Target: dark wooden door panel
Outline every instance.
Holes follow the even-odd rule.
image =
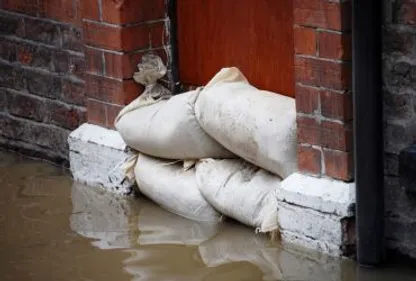
[[[291,96],[294,96],[293,57],[293,21],[292,0],[177,0],[178,32],[179,64],[179,73],[181,82],[185,84],[198,85],[204,85],[221,67],[234,66],[239,67],[253,85],[257,87]]]

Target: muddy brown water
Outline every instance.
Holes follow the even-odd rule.
[[[182,281],[205,280],[209,281],[304,280],[312,281],[337,280],[416,280],[416,272],[408,268],[390,267],[376,270],[360,269],[350,260],[335,258],[292,246],[271,243],[268,238],[254,233],[254,231],[230,220],[219,225],[199,223],[181,218],[162,209],[145,198],[120,198],[96,188],[92,188],[73,182],[67,170],[0,150],[0,280],[79,280],[86,281],[117,280]]]

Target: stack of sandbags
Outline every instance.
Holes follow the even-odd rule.
[[[196,116],[204,131],[226,148],[242,158],[256,165],[284,178],[297,170],[296,110],[295,99],[274,93],[259,90],[249,84],[247,80],[237,68],[224,68],[215,76],[199,94],[195,107]]]
[[[141,155],[128,164],[134,167],[134,175],[140,192],[146,195],[164,208],[189,219],[212,222],[220,220],[221,213],[256,228],[259,232],[273,232],[277,230],[277,201],[271,192],[280,186],[280,180],[296,170],[296,114],[294,99],[265,91],[261,91],[250,85],[241,72],[235,68],[227,68],[220,71],[208,84],[205,88],[173,96],[169,95],[159,87],[148,88],[149,81],[154,84],[154,79],[148,78],[161,73],[142,66],[140,72],[135,75],[135,79],[147,87],[146,92],[120,112],[115,125],[128,146],[138,151]],[[196,168],[191,165],[184,167],[183,161],[193,163],[197,162]],[[254,166],[237,157],[239,156],[257,166]],[[152,89],[156,89],[158,93],[153,93]],[[159,67],[161,63],[153,63]],[[147,58],[147,64],[152,60]]]

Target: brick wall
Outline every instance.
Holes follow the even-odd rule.
[[[416,258],[416,199],[407,196],[399,184],[398,177],[398,155],[401,150],[414,143],[416,136],[416,10],[416,2],[409,0],[384,0],[385,6],[385,12],[383,32],[383,73],[384,77],[383,90],[384,104],[385,172],[386,216],[386,233],[388,246]]]
[[[1,0],[0,5],[0,146],[17,150],[54,161],[63,164],[67,163],[67,137],[70,131],[86,120],[84,81],[84,61],[83,46],[81,38],[81,21],[76,1],[30,0]]]
[[[85,51],[87,63],[87,86],[86,90],[87,98],[88,122],[106,127],[112,128],[116,116],[120,109],[139,95],[143,89],[131,79],[141,58],[142,54],[151,50],[160,55],[166,60],[166,53],[165,48],[169,48],[166,29],[165,0],[127,0],[123,1],[105,0],[83,0],[85,12],[83,26],[86,47]]]
[[[297,110],[299,171],[316,176],[326,176],[347,181],[353,180],[352,130],[351,69],[351,1],[309,0],[294,0],[295,69],[295,90]]]
[[[151,50],[160,55],[167,61],[168,44],[164,0],[0,0],[0,146],[15,150],[66,165],[68,157],[67,140],[69,133],[83,123],[88,122],[112,128],[115,117],[120,109],[141,93],[142,89],[133,81],[132,76],[143,53]]]

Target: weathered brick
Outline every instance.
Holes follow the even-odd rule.
[[[40,19],[36,19],[26,18],[25,21],[25,38],[30,40],[44,43],[49,45],[60,46],[61,40],[61,36],[59,28],[59,25],[45,21]]]
[[[383,50],[385,53],[392,54],[399,52],[403,53],[407,55],[411,55],[412,51],[416,49],[416,39],[414,33],[409,27],[403,26],[390,26],[388,25],[383,27]]]
[[[24,43],[20,43],[17,48],[17,58],[20,63],[47,70],[54,72],[68,72],[69,66],[69,60],[68,53],[60,49],[56,49],[43,46],[35,44]]]
[[[7,105],[7,93],[6,89],[2,88],[0,88],[0,113],[4,111]]]
[[[294,28],[294,40],[295,52],[301,54],[311,55],[315,55],[317,51],[317,44],[316,31],[314,28],[310,28],[298,26]]]
[[[335,30],[351,30],[351,3],[348,1],[338,1],[316,0],[294,0],[294,21],[296,24]]]
[[[321,131],[321,125],[313,118],[301,116],[297,116],[297,139],[299,143],[303,143],[315,145],[321,145],[322,140]]]
[[[74,55],[70,55],[70,74],[82,80],[86,79],[85,78],[86,66],[85,58],[84,56]]]
[[[61,129],[56,127],[52,127],[49,125],[11,116],[7,116],[4,118],[0,117],[0,135],[5,135],[6,137],[33,144],[46,148],[53,149],[57,153],[67,153],[68,149],[67,144],[67,138],[70,132],[69,130]]]
[[[15,66],[4,64],[0,62],[0,85],[3,87],[8,87],[14,89],[23,89],[25,86],[25,82],[23,78],[23,70]]]
[[[81,0],[80,3],[80,9],[81,9],[80,13],[80,17],[83,18],[92,20],[96,20],[96,21],[100,20],[100,16],[98,0]]]
[[[10,62],[14,62],[16,59],[16,43],[5,38],[4,37],[1,41],[0,39],[0,58],[1,58]]]
[[[399,176],[399,163],[398,156],[397,154],[389,153],[385,153],[384,156],[384,175],[389,176]]]
[[[96,100],[91,99],[87,99],[87,109],[88,123],[89,123],[106,127],[107,121],[106,104]]]
[[[37,15],[38,11],[39,11],[38,6],[38,0],[3,0],[3,4],[2,9],[7,10],[23,13],[31,15]]]
[[[38,121],[44,121],[47,116],[47,110],[45,102],[45,99],[40,98],[32,95],[22,94],[18,92],[12,91],[8,91],[8,109],[9,113],[14,115],[19,116]]]
[[[298,146],[298,168],[300,172],[316,175],[320,175],[321,173],[321,151],[310,146],[305,146],[302,145]]]
[[[65,49],[73,50],[74,51],[83,52],[84,50],[82,37],[82,33],[80,29],[80,28],[73,26],[61,26],[60,31],[61,29],[62,37],[62,47]]]
[[[318,111],[319,110],[320,94],[320,90],[316,88],[303,86],[299,85],[296,85],[296,95],[295,93],[296,101],[296,108],[297,112],[299,112],[311,114]]]
[[[103,52],[100,50],[89,48],[85,48],[86,68],[87,71],[91,73],[99,74],[103,74],[104,65],[103,62]]]
[[[25,70],[24,74],[27,85],[27,90],[31,93],[35,95],[44,96],[56,99],[61,97],[60,96],[62,88],[62,84],[60,78],[47,73],[37,72],[29,70]]]
[[[72,104],[84,106],[86,102],[86,100],[85,85],[86,84],[64,79],[63,81],[62,79],[62,101]]]
[[[414,117],[415,108],[413,94],[409,93],[397,94],[392,93],[388,91],[384,91],[383,99],[384,103],[384,110],[385,118],[394,119],[408,119]]]
[[[348,93],[344,93],[344,94],[333,92],[327,90],[321,92],[320,98],[321,104],[321,112],[324,117],[341,120],[342,121],[349,121],[353,118],[352,101],[352,95]]]
[[[325,169],[325,174],[330,177],[341,180],[348,181],[352,180],[354,171],[353,170],[353,157],[351,152],[347,152],[325,149],[324,148],[323,154]]]
[[[351,151],[353,139],[352,138],[352,126],[348,124],[344,124],[336,122],[326,121],[322,121],[321,125],[322,131],[322,147],[329,148],[336,150],[347,151]]]
[[[85,108],[70,106],[60,102],[52,101],[48,103],[48,107],[50,111],[50,121],[51,123],[68,129],[73,130],[86,121],[86,112]]]
[[[75,4],[73,0],[39,0],[39,10],[40,16],[57,20],[61,22],[65,22],[69,23],[76,22],[77,18],[76,19],[77,14],[75,8]]]
[[[385,152],[389,153],[398,154],[402,150],[406,148],[410,145],[415,142],[416,130],[416,125],[413,120],[397,120],[393,121],[391,120],[387,120],[384,125],[384,148]]]
[[[5,35],[15,35],[21,38],[24,34],[24,24],[23,19],[16,16],[13,16],[4,14],[0,14],[0,34]]]
[[[142,93],[142,88],[136,83],[132,80],[118,80],[105,77],[88,74],[87,77],[87,96],[95,99],[109,103],[112,103],[120,105],[125,105],[129,103],[137,97]]]
[[[164,17],[165,13],[165,0],[156,0],[150,1],[146,0],[126,1],[121,1],[117,2],[109,0],[103,0],[102,3],[103,21],[111,23],[123,24],[128,23],[134,23],[147,21],[152,20],[160,19]]]
[[[404,24],[410,24],[408,25],[416,24],[416,2],[413,0],[399,0],[395,3],[394,8],[395,6],[394,15],[394,21],[395,23]]]
[[[61,73],[65,73],[69,72],[70,67],[69,54],[65,51],[61,49],[57,49],[59,50],[53,50],[52,53],[52,58],[51,63],[49,69],[50,70],[54,72]]]
[[[345,33],[339,33],[322,31],[318,33],[319,35],[319,57],[325,58],[336,59],[351,59],[351,34]]]

